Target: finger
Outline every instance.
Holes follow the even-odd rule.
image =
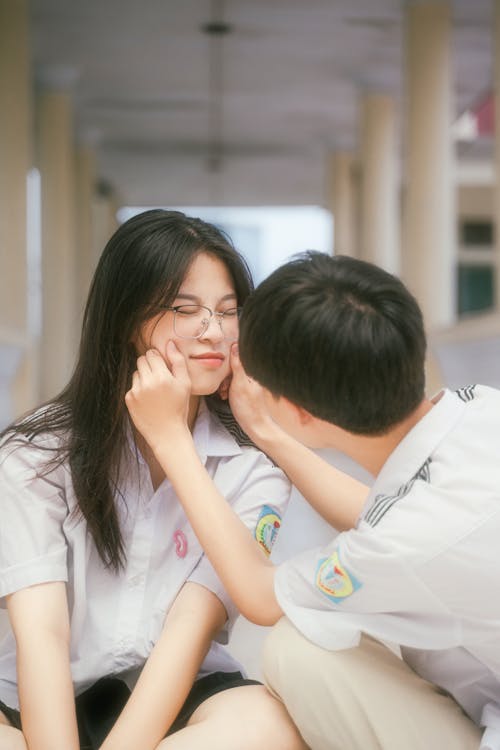
[[[173,341],[171,339],[167,344],[166,351],[172,374],[179,380],[190,384],[190,380],[185,359]]]
[[[234,346],[231,350],[231,367],[233,375],[232,384],[235,383],[237,386],[242,387],[249,383],[254,383],[253,379],[249,376],[247,374],[243,366],[239,357],[238,349],[234,350]]]
[[[221,383],[217,392],[219,396],[223,401],[228,399],[230,383],[231,383],[232,375],[228,375]]]
[[[167,363],[161,354],[157,349],[149,349],[146,353],[145,357],[152,372],[160,373],[164,373],[168,372],[170,375],[170,371]]]
[[[149,363],[145,355],[141,355],[137,360],[137,371],[139,379],[147,378],[151,372],[151,368]]]
[[[240,374],[244,373],[244,369],[239,356],[239,350],[237,344],[233,344],[231,348],[230,356],[230,360],[231,368],[234,374]]]
[[[136,370],[132,375],[132,380],[130,389],[126,392],[125,396],[125,400],[127,408],[130,409],[133,405],[134,397],[134,393],[138,390],[140,385],[139,374]]]

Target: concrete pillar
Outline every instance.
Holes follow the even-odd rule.
[[[331,156],[329,167],[329,185],[328,206],[334,218],[334,253],[352,256],[356,256],[355,219],[355,201],[353,175],[353,154],[348,151],[338,151]]]
[[[90,282],[96,265],[96,255],[94,245],[94,227],[95,219],[94,206],[96,182],[96,155],[94,147],[89,144],[81,144],[77,147],[76,156],[76,193],[77,259],[76,267],[77,275],[78,312],[80,321],[87,298]]]
[[[103,179],[98,182],[93,204],[94,230],[94,237],[93,241],[94,249],[94,254],[97,262],[105,246],[112,235],[118,227],[117,212],[121,202],[112,185]]]
[[[456,307],[456,268],[454,190],[451,135],[452,103],[450,49],[451,24],[449,2],[415,2],[408,5],[406,46],[407,78],[406,187],[404,221],[403,277],[419,301],[429,328],[448,326],[454,321]]]
[[[398,273],[400,268],[399,209],[398,193],[399,189],[399,180],[397,174],[397,146],[395,108],[393,98],[383,94],[365,94],[362,103],[361,174],[361,233],[360,254],[363,259],[376,264],[393,273]]]
[[[0,0],[0,242],[2,265],[0,276],[0,402],[0,423],[4,424],[34,405],[37,399],[35,357],[28,318],[27,301],[28,279],[27,246],[27,174],[32,165],[31,139],[32,135],[31,86],[28,33],[29,35],[27,0]]]
[[[78,344],[79,305],[76,278],[75,181],[75,155],[74,150],[72,104],[70,94],[66,91],[53,91],[45,90],[40,93],[38,100],[38,158],[41,176],[42,204],[42,249],[43,315],[40,375],[42,398],[47,399],[56,395],[67,382],[71,373]]]
[[[495,307],[497,311],[500,310],[500,0],[494,0],[494,20],[493,31],[494,37],[493,41],[494,59],[495,115],[495,162],[496,184],[494,195],[495,248]]]

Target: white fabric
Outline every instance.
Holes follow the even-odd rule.
[[[214,592],[226,607],[229,620],[221,640],[227,641],[227,634],[237,612],[201,548],[167,479],[154,493],[148,468],[129,441],[126,476],[122,476],[116,499],[126,548],[127,562],[125,570],[117,575],[104,568],[82,518],[72,513],[76,503],[68,467],[63,465],[44,477],[36,477],[37,469],[48,454],[34,447],[4,448],[0,465],[0,604],[5,605],[5,596],[30,585],[52,581],[67,581],[71,623],[71,666],[76,695],[102,676],[127,672],[131,685],[159,636],[167,612],[185,581],[194,581]],[[290,495],[289,481],[262,453],[251,447],[240,447],[203,402],[194,430],[194,440],[197,451],[218,488],[251,531],[255,530],[263,506],[271,506],[282,514]],[[14,709],[18,706],[14,639],[10,630],[0,643],[0,699]],[[200,675],[219,670],[233,671],[241,667],[219,643],[214,642],[203,664]],[[182,531],[187,541],[187,552],[184,557],[177,555],[175,534]],[[220,543],[224,545],[225,531],[220,528]]]
[[[276,595],[286,615],[307,638],[326,649],[342,649],[357,645],[362,631],[383,640],[401,644],[403,658],[423,677],[448,690],[476,723],[486,727],[482,749],[500,750],[500,554],[500,391],[479,386],[455,392],[445,391],[432,408],[395,449],[375,481],[357,528],[339,535],[328,547],[307,552],[279,567],[276,579]]]

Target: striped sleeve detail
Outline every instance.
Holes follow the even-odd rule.
[[[415,475],[407,482],[399,488],[395,494],[391,495],[377,495],[373,504],[367,513],[364,519],[370,526],[376,526],[387,512],[400,500],[408,494],[416,481],[419,480],[430,483],[430,466],[432,459],[429,457]]]
[[[475,397],[475,392],[476,384],[470,385],[460,388],[455,391],[457,395],[462,401],[467,402],[473,400]]]

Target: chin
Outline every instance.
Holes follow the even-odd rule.
[[[196,382],[192,382],[191,389],[191,396],[207,396],[212,395],[217,392],[222,380],[215,382],[208,383]]]
[[[228,371],[213,373],[207,372],[206,374],[197,372],[198,373],[189,373],[191,381],[191,394],[194,396],[208,396],[216,393],[224,379],[227,377],[229,370]]]

